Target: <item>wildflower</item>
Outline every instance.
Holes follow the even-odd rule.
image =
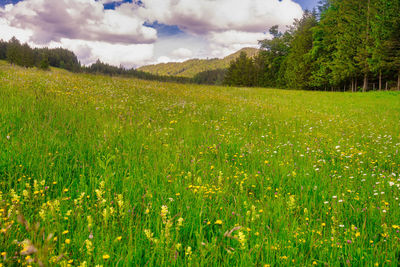
[[[123,199],[123,195],[122,194],[118,194],[117,199],[118,197],[117,203],[119,208],[121,209],[122,208],[124,203]]]
[[[246,237],[243,232],[239,231],[238,234],[238,240],[241,246],[241,249],[244,249],[246,244]]]
[[[222,225],[222,220],[216,220],[215,223],[217,225]]]
[[[93,245],[91,241],[87,239],[86,241],[85,239],[85,243],[84,241],[86,248],[88,256],[89,255],[91,255],[93,251]]]
[[[66,239],[65,242],[66,244],[70,244],[71,240],[70,239]]]
[[[103,257],[104,260],[106,260],[110,258],[111,257],[107,254],[104,254]]]
[[[182,227],[184,219],[183,219],[181,216],[178,220],[177,226]]]
[[[189,257],[190,260],[192,253],[192,248],[189,246],[188,246],[185,251],[185,255]]]
[[[164,204],[161,208],[161,214],[160,214],[162,218],[163,223],[166,224],[167,220],[167,216],[169,212],[168,209],[169,208],[165,205]]]
[[[296,202],[295,195],[290,195],[289,198],[288,202],[287,200],[288,210],[290,211],[294,210],[296,206]]]

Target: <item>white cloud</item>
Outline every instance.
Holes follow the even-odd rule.
[[[154,46],[153,44],[134,44],[130,45],[118,44],[114,44],[98,41],[75,40],[62,38],[59,42],[54,42],[50,43],[49,47],[63,47],[73,51],[81,61],[81,63],[87,65],[92,63],[99,59],[103,62],[113,65],[118,66],[121,64],[128,68],[140,66],[152,62]]]
[[[141,16],[152,20],[171,25],[177,25],[183,30],[191,33],[200,34],[206,34],[211,31],[216,32],[228,31],[233,30],[247,32],[264,32],[268,28],[274,25],[287,25],[292,24],[294,18],[300,18],[303,12],[300,5],[291,0],[284,0],[280,1],[276,0],[211,0],[143,0],[144,6],[134,10]]]
[[[223,57],[230,54],[235,52],[242,48],[247,47],[252,47],[256,48],[259,47],[258,41],[270,38],[270,35],[265,33],[257,33],[237,31],[233,31],[217,32],[212,32],[208,34],[208,37],[210,44],[211,55],[214,57]]]
[[[75,52],[83,64],[90,64],[99,59],[109,64],[118,65],[122,64],[127,67],[159,62],[172,61],[181,61],[191,58],[223,57],[244,47],[258,47],[258,40],[269,38],[264,32],[273,25],[280,25],[281,28],[292,23],[294,18],[299,18],[302,14],[302,8],[292,0],[142,0],[139,6],[136,1],[119,5],[115,10],[104,10],[103,4],[122,1],[102,0],[25,0],[13,5],[8,5],[0,9],[0,38],[7,40],[14,36],[23,42],[27,42],[32,46],[62,46]],[[144,26],[144,22],[156,22],[170,25],[176,25],[186,33],[172,36],[157,37],[156,29]]]
[[[186,48],[177,48],[179,49],[175,49],[172,53],[172,55],[173,55],[178,58],[188,58],[192,56],[193,54],[194,53],[190,50]]]
[[[134,16],[128,16],[113,10],[104,10],[102,3],[94,0],[24,0],[12,6],[8,5],[2,15],[8,20],[10,26],[22,29],[29,29],[33,31],[32,41],[36,43],[47,43],[51,41],[58,41],[62,38],[79,39],[96,41],[99,40],[111,43],[152,43],[157,39],[156,30],[143,26],[143,20]]]
[[[19,40],[22,42],[28,42],[33,33],[34,32],[28,29],[22,29],[14,27],[12,27],[8,25],[8,21],[4,18],[0,18],[0,39],[6,40],[7,41],[13,37],[14,36]]]

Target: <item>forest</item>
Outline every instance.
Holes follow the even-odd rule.
[[[270,87],[298,89],[342,91],[359,91],[391,89],[400,89],[400,0],[325,0],[320,2],[318,9],[311,12],[305,12],[302,18],[296,21],[284,32],[279,31],[278,25],[268,29],[273,38],[260,41],[260,50],[259,55],[251,59],[244,54],[232,61],[224,81],[230,85]]]

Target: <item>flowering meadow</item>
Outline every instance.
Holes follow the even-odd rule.
[[[173,84],[103,76],[75,74],[55,69],[47,72],[14,67],[0,61],[0,266],[187,266],[312,266],[398,266],[400,260],[400,96],[398,92],[345,93],[315,92]]]

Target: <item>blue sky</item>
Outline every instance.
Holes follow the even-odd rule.
[[[296,0],[296,2],[298,2],[302,7],[304,9],[312,10],[313,8],[317,6],[318,2],[318,0]]]
[[[83,0],[0,0],[0,39],[7,40],[14,36],[32,46],[64,47],[73,51],[83,64],[90,64],[98,59],[110,64],[132,67],[155,63],[173,61],[182,61],[192,58],[207,58],[224,57],[244,47],[258,47],[258,41],[269,38],[268,29],[276,24],[283,30],[295,20],[301,17],[304,9],[313,9],[316,5],[318,0]]]

